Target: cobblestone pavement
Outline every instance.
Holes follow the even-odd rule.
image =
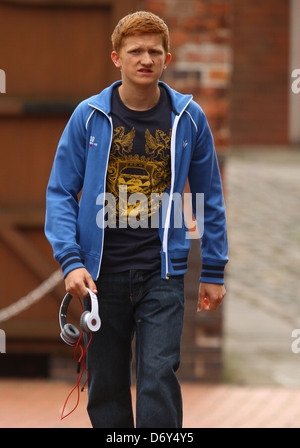
[[[227,295],[225,305],[225,341],[224,345],[225,373],[226,380],[230,382],[255,385],[259,384],[280,385],[290,387],[300,387],[300,355],[292,352],[292,342],[300,346],[292,335],[292,330],[300,328],[300,151],[283,149],[275,151],[265,150],[245,150],[239,153],[234,152],[229,155],[226,166],[226,195],[230,248],[230,263],[227,270]]]

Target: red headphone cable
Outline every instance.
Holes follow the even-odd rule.
[[[75,385],[68,395],[65,401],[61,414],[61,420],[62,420],[71,414],[77,407],[79,403],[80,397],[80,382],[82,378],[84,371],[88,372],[87,373],[87,377],[82,387],[81,386],[81,391],[83,391],[88,381],[89,377],[89,372],[85,365],[85,359],[87,351],[92,339],[92,334],[90,331],[90,336],[88,344],[86,346],[85,351],[80,344],[80,341],[82,337],[83,333],[82,331],[81,333],[74,350],[74,357],[77,364],[77,381]],[[77,388],[77,401],[74,407],[70,412],[65,415],[64,414],[65,409],[69,399],[72,394]],[[76,353],[79,348],[80,350],[80,355],[77,360]]]

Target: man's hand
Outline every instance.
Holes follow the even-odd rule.
[[[65,283],[66,291],[76,298],[85,298],[88,294],[87,287],[93,292],[97,295],[97,289],[95,284],[91,276],[88,271],[84,268],[78,268],[68,273],[65,279]]]
[[[226,291],[224,285],[205,283],[200,283],[199,287],[198,298],[198,303],[197,312],[201,312],[203,309],[207,311],[215,311],[221,303],[226,294]]]

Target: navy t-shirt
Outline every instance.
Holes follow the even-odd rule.
[[[119,272],[131,269],[154,269],[160,267],[160,257],[161,243],[158,233],[157,221],[151,215],[157,214],[160,204],[159,200],[153,200],[153,193],[157,199],[170,185],[171,178],[170,157],[171,127],[171,103],[168,93],[164,88],[160,87],[161,92],[159,102],[151,109],[144,111],[135,111],[126,107],[120,99],[118,88],[113,89],[111,115],[113,122],[113,136],[108,165],[106,184],[107,197],[106,206],[107,217],[104,235],[104,243],[101,273]]]

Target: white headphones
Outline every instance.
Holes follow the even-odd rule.
[[[66,319],[68,307],[73,297],[68,293],[67,293],[62,301],[59,312],[59,322],[61,331],[60,335],[63,341],[72,346],[76,345],[80,337],[81,333],[75,326],[66,322]],[[91,301],[91,311],[84,311],[80,318],[80,326],[81,330],[87,333],[91,332],[95,332],[99,330],[101,326],[101,320],[99,315],[98,298],[92,291],[87,288]]]

